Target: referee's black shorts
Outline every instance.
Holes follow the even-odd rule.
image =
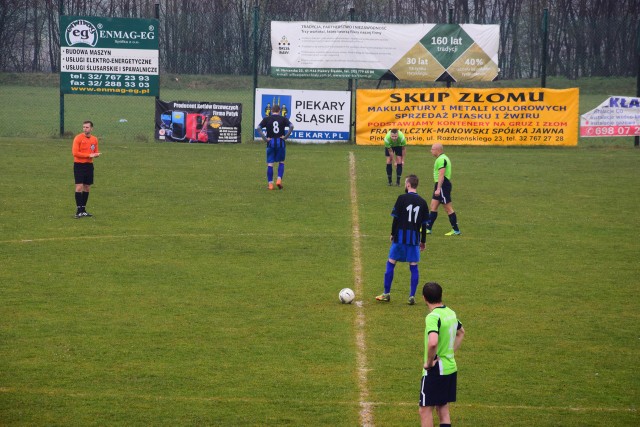
[[[93,163],[80,163],[74,162],[74,172],[75,184],[92,185],[94,180],[94,167]]]
[[[442,204],[452,203],[451,197],[452,187],[451,181],[445,178],[442,185],[440,196],[435,196],[435,191],[437,188],[437,183],[434,184],[434,192],[431,199],[438,200]]]
[[[447,375],[440,375],[438,364],[427,372],[427,375],[422,376],[419,406],[441,406],[456,401],[457,377],[457,372]]]

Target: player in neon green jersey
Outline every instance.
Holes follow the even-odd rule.
[[[451,178],[451,161],[443,152],[443,148],[442,144],[438,143],[431,146],[431,153],[436,159],[434,163],[434,190],[431,201],[429,219],[427,225],[427,234],[431,234],[431,230],[435,222],[438,215],[438,207],[443,204],[453,230],[445,234],[449,236],[461,234],[457,222],[457,217],[452,205],[451,194],[452,189]]]
[[[386,169],[388,180],[388,185],[392,186],[392,166],[393,158],[395,155],[396,173],[396,185],[400,187],[400,183],[404,162],[404,158],[406,154],[406,139],[403,133],[397,129],[391,129],[385,136],[384,141],[386,161]]]
[[[441,427],[451,426],[449,403],[456,401],[457,367],[454,355],[455,351],[460,347],[465,331],[455,312],[442,303],[442,288],[438,283],[428,282],[423,287],[423,297],[430,311],[425,320],[425,342],[424,359],[419,406],[419,411],[422,427],[433,427],[433,408],[437,410]]]

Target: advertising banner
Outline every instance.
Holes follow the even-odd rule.
[[[499,25],[455,24],[389,24],[347,21],[339,22],[317,22],[305,21],[291,22],[271,21],[271,75],[278,77],[384,79],[426,81],[494,81],[499,73],[498,63]]]
[[[229,103],[186,101],[174,101],[166,102],[158,100],[156,104],[155,121],[155,136],[157,140],[173,142],[202,143],[241,143],[242,104],[237,103]]]
[[[640,98],[635,97],[611,96],[596,108],[582,115],[580,119],[580,136],[585,137],[604,137],[627,136],[640,136]]]
[[[295,129],[288,139],[304,143],[314,143],[344,141],[348,141],[350,137],[351,95],[348,91],[289,90],[285,89],[275,89],[257,88],[256,95],[254,137],[260,138],[256,128],[263,118],[271,114],[272,105],[280,105],[281,115],[289,119]]]
[[[356,143],[360,145],[382,145],[384,137],[389,129],[396,128],[404,132],[410,145],[429,145],[438,142],[448,145],[526,145],[577,146],[579,94],[578,88],[560,90],[537,88],[473,89],[463,88],[413,88],[409,89],[357,90],[356,98]]]
[[[159,95],[158,21],[153,19],[111,18],[72,16],[64,16],[60,17],[60,44],[61,58],[60,87],[61,93],[70,94],[154,96]]]

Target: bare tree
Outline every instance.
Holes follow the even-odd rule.
[[[330,0],[199,0],[1,0],[0,5],[0,71],[59,71],[60,37],[58,25],[60,4],[66,15],[138,18],[153,18],[156,1],[160,3],[160,65],[163,72],[198,74],[248,74],[252,72],[254,41],[259,45],[258,66],[261,73],[268,73],[270,61],[270,23],[274,20],[288,21],[303,20],[331,22],[349,20],[349,9],[355,8],[355,20],[384,23],[447,23],[452,8],[454,23],[500,24],[500,56],[501,79],[509,79],[538,76],[541,64],[541,16],[545,7],[549,8],[548,75],[562,75],[572,78],[587,76],[633,76],[636,72],[638,17],[640,13],[640,0],[458,0],[352,0],[341,2]],[[259,10],[258,23],[254,22],[254,8]]]

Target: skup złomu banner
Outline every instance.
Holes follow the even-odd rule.
[[[577,145],[579,93],[577,88],[560,90],[536,88],[482,89],[408,88],[404,89],[357,90],[356,101],[356,143],[360,145],[381,145],[388,129],[396,128],[403,131],[410,145],[430,145],[434,143],[442,143],[446,145]]]
[[[159,68],[158,19],[111,18],[76,16],[60,16],[60,92],[67,94],[157,96],[159,92]]]
[[[315,22],[307,21],[289,22],[271,21],[271,74],[277,77],[346,78],[386,79],[424,81],[493,81],[499,73],[498,63],[499,25],[455,24],[398,24],[359,22]]]
[[[294,129],[289,139],[304,143],[315,143],[341,141],[346,141],[350,140],[351,94],[347,91],[325,91],[274,89],[259,88],[256,92],[255,119],[254,129],[259,125],[263,118],[271,114],[271,108],[275,105],[280,106],[280,115],[288,118],[293,125]],[[254,130],[254,137],[258,138],[259,134]]]

